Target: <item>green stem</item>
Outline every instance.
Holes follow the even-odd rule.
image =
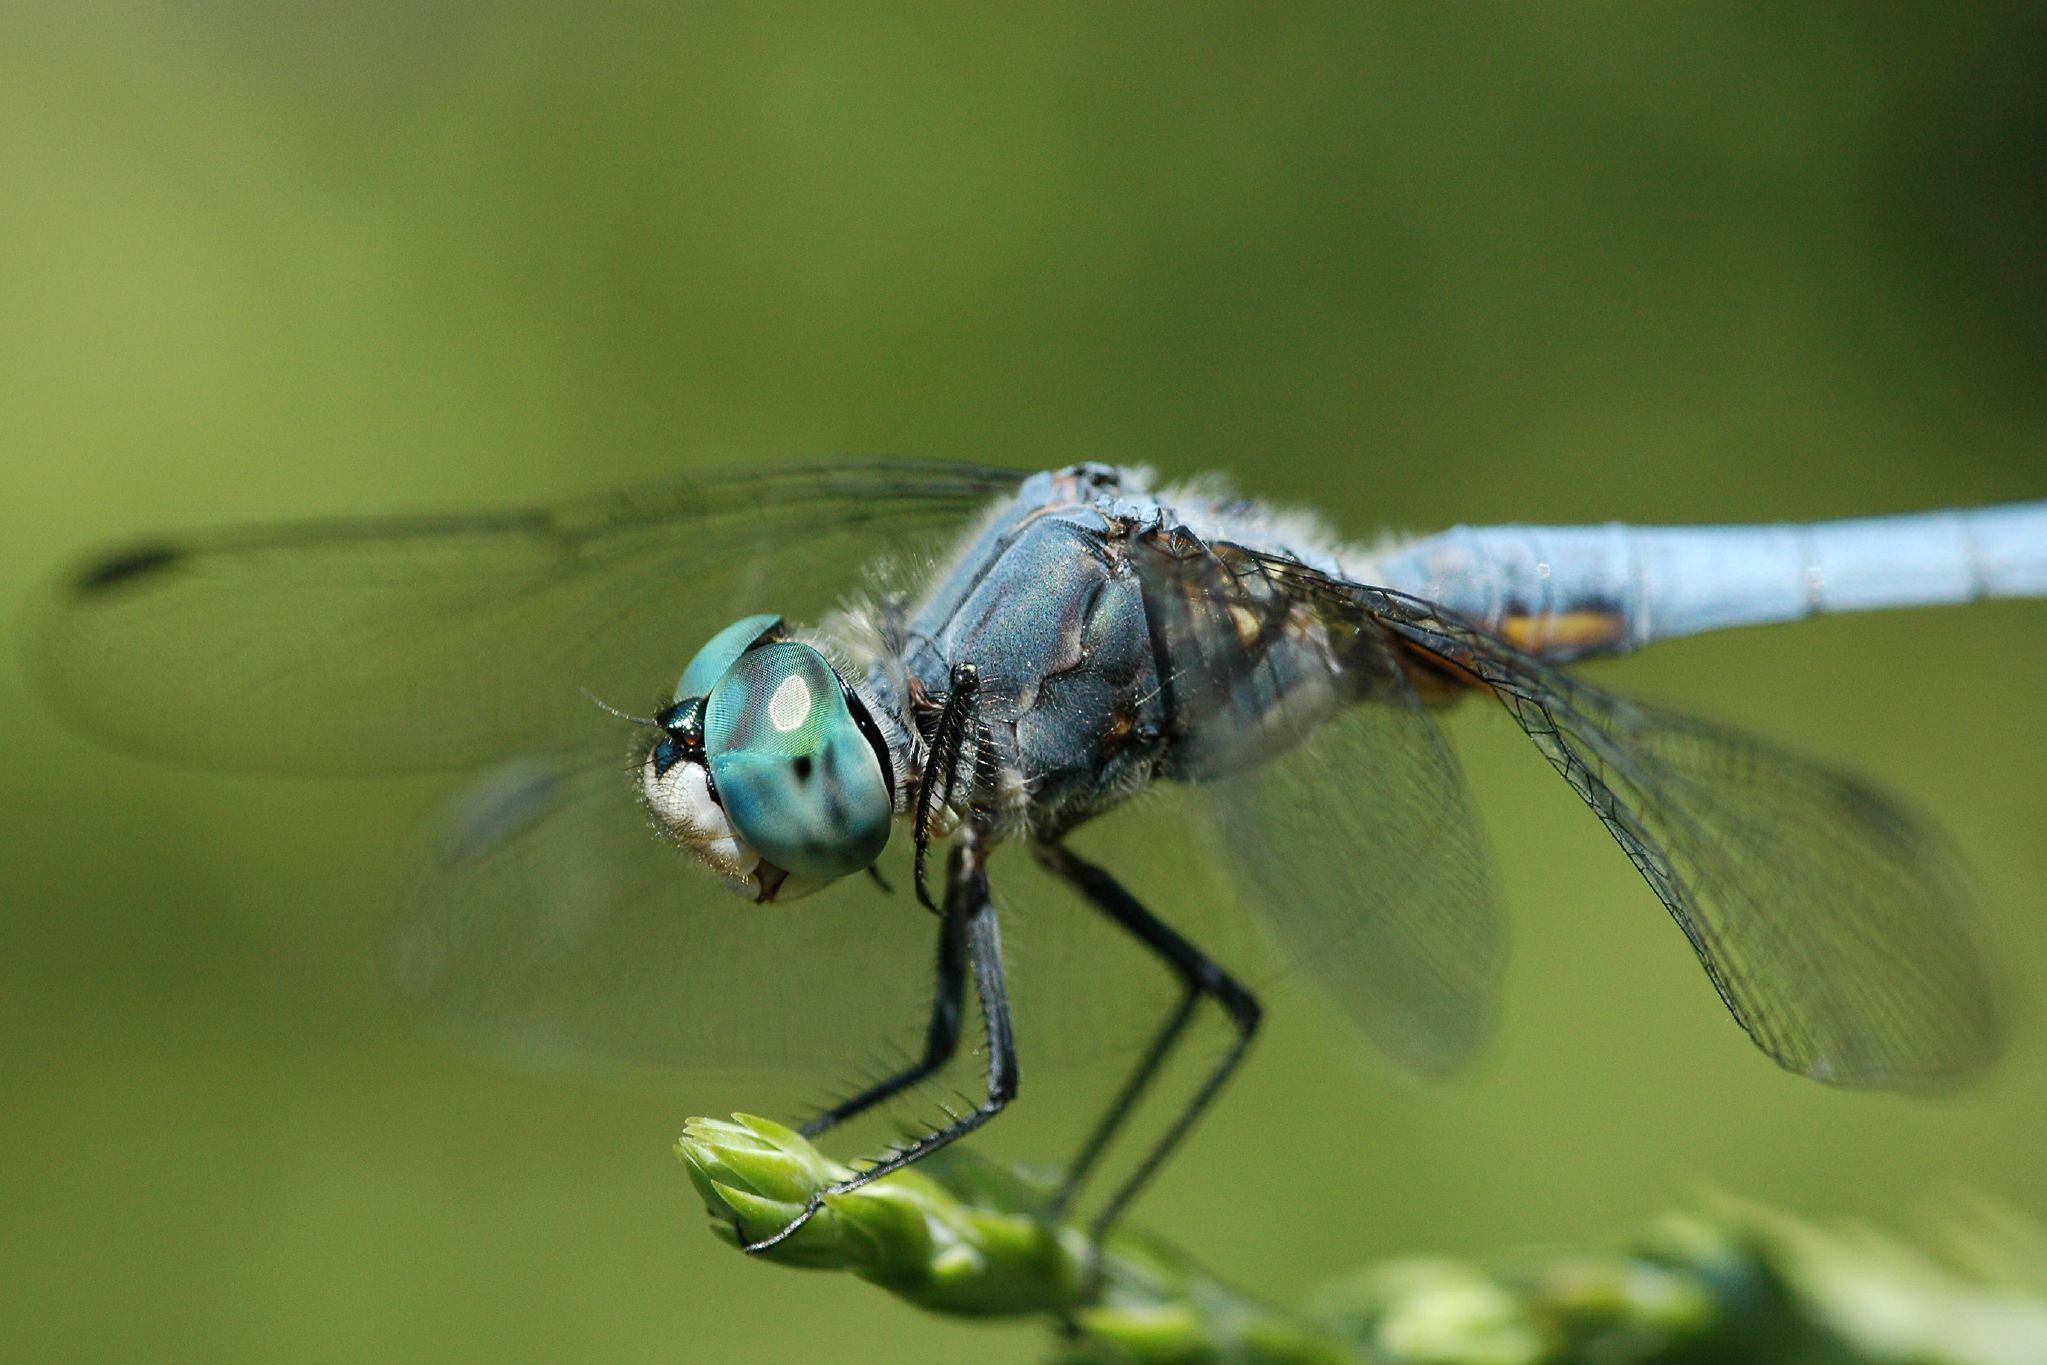
[[[1133,1232],[1115,1233],[1101,1249],[1096,1293],[1081,1303],[1092,1255],[1084,1233],[1051,1217],[1044,1187],[951,1148],[899,1174],[824,1200],[814,1218],[760,1259],[788,1266],[849,1271],[929,1311],[951,1315],[1041,1317],[1061,1327],[1060,1365],[1365,1365],[1710,1365],[2019,1365],[2047,1360],[2047,1276],[2025,1287],[1960,1276],[1890,1241],[1825,1235],[1781,1216],[1728,1203],[1708,1214],[1666,1218],[1614,1250],[1549,1255],[1489,1269],[1447,1260],[1407,1260],[1377,1267],[1330,1286],[1300,1311],[1270,1305],[1218,1281],[1177,1250]],[[785,1126],[741,1114],[730,1121],[691,1119],[676,1147],[722,1238],[735,1245],[781,1229],[828,1186],[850,1174]]]

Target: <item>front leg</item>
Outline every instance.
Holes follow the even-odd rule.
[[[964,940],[984,1018],[988,1063],[985,1099],[978,1106],[948,1124],[896,1149],[889,1156],[820,1191],[792,1221],[764,1239],[743,1244],[747,1253],[758,1253],[781,1243],[801,1228],[821,1208],[824,1197],[853,1190],[902,1168],[981,1127],[1015,1097],[1017,1086],[1017,1069],[995,909],[989,895],[984,851],[969,831],[950,857],[943,916],[949,925],[956,924]]]
[[[918,900],[926,908],[937,912],[926,888],[925,866],[931,838],[935,795],[939,806],[950,806],[955,788],[963,745],[973,723],[973,711],[979,688],[979,670],[970,663],[955,664],[950,673],[950,686],[933,729],[919,781],[913,820],[914,847],[913,870],[914,887]]]
[[[812,1138],[916,1085],[942,1068],[956,1052],[969,953],[967,916],[943,913],[931,900],[926,888],[925,862],[930,839],[934,793],[941,793],[939,804],[951,804],[962,746],[972,722],[972,709],[978,690],[978,673],[971,664],[953,668],[951,682],[918,778],[913,821],[916,841],[914,871],[915,892],[921,904],[939,914],[941,921],[934,999],[923,1055],[917,1062],[882,1079],[812,1118],[799,1131]],[[872,866],[868,872],[881,880]]]
[[[947,913],[941,915],[933,1002],[923,1054],[917,1062],[884,1078],[808,1120],[798,1131],[810,1139],[918,1084],[944,1067],[956,1053],[970,956],[966,917]]]

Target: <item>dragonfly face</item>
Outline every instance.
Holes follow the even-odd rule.
[[[816,648],[783,638],[780,618],[752,615],[717,633],[688,665],[677,688],[677,700],[656,718],[661,732],[641,765],[641,796],[657,824],[716,871],[734,893],[756,903],[791,901],[872,865],[886,846],[895,811],[893,758],[865,703]]]

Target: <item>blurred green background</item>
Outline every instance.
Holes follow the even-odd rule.
[[[1868,513],[2047,493],[2047,28],[2037,6],[1192,5],[976,7],[111,4],[14,4],[0,20],[0,606],[19,623],[62,562],[91,544],[170,525],[531,499],[707,464],[880,450],[1037,466],[1089,457],[1230,474],[1258,494],[1315,503],[1349,534],[1487,520],[1740,520]],[[2,672],[0,1307],[11,1358],[198,1360],[1031,1360],[1034,1332],[928,1322],[856,1284],[752,1266],[713,1242],[668,1147],[684,1115],[676,1097],[493,1071],[437,1047],[385,1004],[373,962],[380,923],[434,789],[205,778],[124,761],[53,727],[16,665]],[[1501,859],[1518,942],[1500,1036],[1473,1075],[1440,1091],[1353,1066],[1308,997],[1282,999],[1254,1063],[1138,1213],[1236,1279],[1282,1298],[1333,1269],[1391,1254],[1592,1239],[1708,1182],[1809,1213],[1909,1225],[1970,1190],[2047,1218],[2047,1046],[2030,1034],[1986,1085],[1942,1103],[1832,1092],[1776,1072],[1726,1018],[1679,937],[1599,829],[1519,739],[1476,714],[1455,725]],[[1960,837],[2032,970],[2044,970],[2047,607],[2007,604],[1806,624],[1677,644],[1601,675],[1854,764],[1934,812]],[[1006,1149],[1053,1156],[1085,1120],[1081,1102],[1031,1073]]]

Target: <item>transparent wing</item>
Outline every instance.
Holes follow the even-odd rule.
[[[1367,1038],[1397,1062],[1428,1074],[1444,1074],[1466,1059],[1487,1033],[1504,956],[1505,930],[1489,859],[1458,770],[1442,736],[1402,680],[1395,692],[1342,711],[1280,756],[1208,790],[1222,850],[1277,932],[1282,961],[1303,968]]]
[[[857,876],[788,906],[756,906],[729,894],[688,855],[651,829],[637,798],[629,727],[619,726],[610,739],[578,756],[529,756],[491,769],[457,802],[398,914],[389,943],[388,974],[399,996],[476,1049],[527,1067],[619,1078],[749,1076],[748,1103],[815,1105],[906,1064],[921,1044],[931,1002],[937,922],[908,895],[909,851],[902,838],[883,860],[893,893]],[[1018,1037],[1034,1071],[1083,1063],[1135,1047],[1172,1001],[1168,980],[1133,947],[1014,857],[998,877]],[[795,1082],[782,1095],[764,1097],[757,1081],[766,1072]]]
[[[1861,779],[1746,735],[1596,689],[1423,602],[1386,591],[1295,576],[1327,605],[1380,621],[1444,677],[1489,688],[1616,838],[1687,936],[1727,1007],[1760,1048],[1786,1068],[1829,1083],[1911,1089],[1935,1088],[1977,1071],[1996,1055],[2004,1038],[1997,990],[1981,949],[1968,882],[1951,847],[1937,832]]]
[[[575,759],[524,758],[491,771],[460,800],[402,909],[391,940],[390,978],[402,996],[483,1048],[522,1064],[619,1075],[780,1071],[836,1082],[887,1069],[896,1049],[917,1036],[928,1009],[935,935],[932,919],[904,896],[885,896],[866,879],[853,879],[786,908],[754,906],[724,891],[690,857],[651,829],[632,790],[631,758],[622,732],[611,750]]]
[[[1017,484],[1013,472],[907,461],[864,462],[696,475],[538,509],[232,529],[163,540],[98,559],[69,580],[40,621],[38,651],[47,688],[74,725],[124,749],[213,768],[320,773],[417,771],[459,766],[564,743],[597,715],[583,691],[624,707],[648,706],[672,687],[682,665],[710,633],[740,614],[773,610],[802,621],[862,586],[862,568],[880,552],[906,558],[936,547],[974,510]]]
[[[1224,859],[1277,933],[1273,966],[1317,980],[1365,1036],[1400,1063],[1428,1073],[1445,1073],[1467,1057],[1487,1030],[1504,953],[1504,922],[1487,852],[1454,757],[1419,700],[1382,627],[1356,614],[1327,611],[1294,574],[1269,573],[1265,561],[1226,544],[1205,547],[1163,534],[1140,538],[1132,557],[1172,663],[1164,687],[1189,775],[1200,779]]]

